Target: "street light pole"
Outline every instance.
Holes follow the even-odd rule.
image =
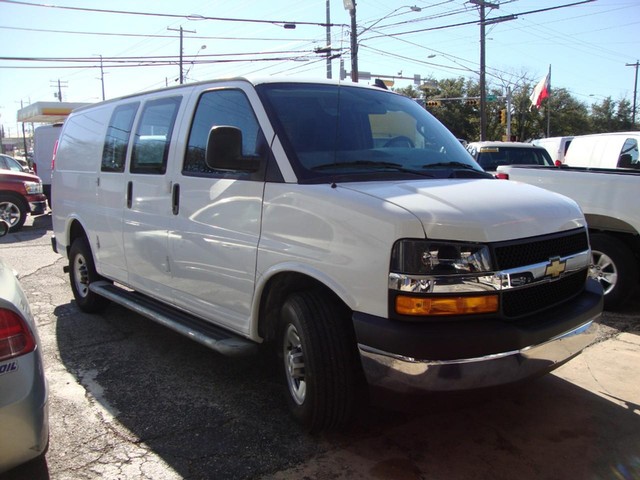
[[[351,19],[351,33],[350,37],[351,43],[351,78],[353,82],[358,82],[358,37],[356,17],[356,0],[343,0],[344,8],[349,11]],[[420,12],[422,9],[416,6],[401,6],[392,11],[391,13],[379,19],[371,25],[364,29],[361,33],[363,33],[401,9],[408,8],[414,12]],[[329,23],[328,18],[326,23]]]

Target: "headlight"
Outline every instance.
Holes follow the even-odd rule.
[[[392,294],[392,313],[406,317],[480,314],[497,312],[499,308],[498,295],[501,280],[492,269],[491,255],[488,246],[480,244],[419,240],[400,240],[394,245],[391,257],[389,280],[389,288]]]
[[[391,272],[420,275],[440,275],[466,273],[479,273],[491,271],[491,258],[487,245],[457,243],[451,242],[432,242],[421,240],[401,240],[394,245],[391,260]]]
[[[27,194],[31,195],[32,194],[42,194],[43,192],[42,183],[38,182],[24,182],[25,189],[27,193]]]

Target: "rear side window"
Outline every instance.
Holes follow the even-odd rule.
[[[265,140],[248,99],[241,90],[231,89],[215,90],[203,93],[199,100],[189,135],[188,145],[183,167],[183,175],[201,176],[222,173],[211,169],[206,165],[205,156],[209,132],[215,126],[231,126],[240,129],[242,133],[242,156],[264,157],[267,150]]]
[[[112,114],[106,136],[103,150],[101,170],[104,172],[123,172],[127,153],[127,149],[134,119],[139,106],[138,102],[130,104],[122,105],[117,107]]]
[[[170,97],[147,102],[144,106],[135,134],[130,171],[134,173],[149,174],[165,174],[171,137],[180,103],[182,97]]]
[[[639,154],[638,143],[635,138],[628,138],[623,145],[617,166],[623,168],[640,168],[639,158]]]

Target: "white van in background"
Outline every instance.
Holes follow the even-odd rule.
[[[531,141],[532,144],[538,146],[545,148],[549,153],[556,166],[564,163],[566,153],[574,137],[572,136],[562,136],[560,137],[552,137],[539,139]]]
[[[640,132],[617,132],[579,136],[574,138],[565,158],[565,163],[570,166],[601,168],[629,168],[640,169],[640,163],[638,145],[640,138]]]
[[[62,124],[45,125],[37,127],[34,132],[34,150],[33,161],[35,173],[39,176],[42,181],[43,187],[43,191],[47,198],[50,206],[51,204],[51,174],[52,170],[51,166],[55,145],[60,135],[62,128]]]

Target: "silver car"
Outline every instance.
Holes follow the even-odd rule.
[[[48,414],[48,393],[43,366],[40,343],[34,319],[26,297],[12,269],[0,260],[0,473],[45,454],[48,446],[49,429]],[[6,235],[10,226],[5,222],[0,220],[0,236]]]

